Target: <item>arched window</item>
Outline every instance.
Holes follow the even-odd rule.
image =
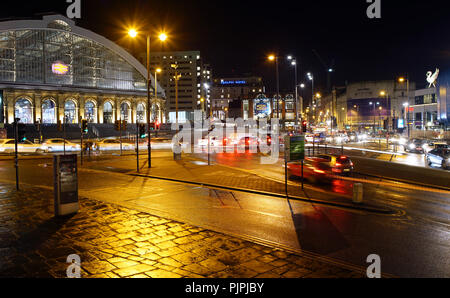
[[[56,110],[55,105],[53,101],[49,99],[47,99],[42,102],[42,123],[51,124],[56,123]]]
[[[65,118],[66,123],[76,123],[77,119],[77,114],[76,105],[74,101],[73,100],[69,100],[65,102],[64,112]]]
[[[109,124],[113,123],[113,108],[112,104],[108,101],[109,102],[105,102],[103,106],[103,123],[105,123]]]
[[[120,112],[121,120],[128,122],[129,118],[129,114],[131,111],[129,106],[128,103],[124,102],[123,102],[120,107]]]
[[[97,119],[95,104],[91,101],[87,101],[85,104],[85,118],[89,123],[93,123],[96,122],[96,117]]]
[[[20,118],[19,122],[21,123],[28,124],[32,124],[33,122],[33,115],[31,102],[27,99],[23,98],[21,98],[16,101],[15,108],[15,118]]]
[[[142,123],[146,122],[145,117],[145,108],[144,104],[140,103],[138,103],[136,112],[137,122]]]

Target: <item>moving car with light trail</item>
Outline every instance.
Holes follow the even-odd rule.
[[[40,150],[44,151],[45,152],[54,152],[63,151],[65,145],[65,150],[68,151],[76,151],[81,150],[80,144],[78,144],[71,142],[70,141],[58,138],[53,138],[55,139],[48,139],[44,141],[41,145]]]
[[[94,147],[93,145],[94,150],[107,151],[116,150],[120,150],[121,146],[120,144],[121,144],[120,140],[112,139],[105,139],[94,143]],[[134,145],[127,143],[123,143],[122,141],[122,150],[132,150],[134,149]]]
[[[41,144],[35,144],[27,140],[23,140],[23,141],[18,142],[18,147],[17,149],[19,153],[34,153],[40,151]],[[15,152],[15,140],[13,139],[1,139],[0,142],[0,153],[11,153]]]
[[[425,142],[422,140],[418,139],[414,139],[412,140],[403,146],[405,152],[413,152],[424,153],[424,149],[423,147]]]
[[[307,158],[303,161],[303,175],[304,179],[312,183],[321,182],[328,183],[333,180],[332,175],[333,177],[332,169],[323,159],[315,157]],[[289,162],[287,165],[287,173],[289,179],[302,177],[302,169],[301,162]]]
[[[330,167],[332,171],[333,175],[344,176],[350,176],[353,172],[354,168],[354,164],[348,156],[342,155],[337,156],[329,154],[322,154],[317,156],[317,158],[323,159],[323,162],[327,163]]]
[[[430,166],[434,165],[439,166],[443,169],[448,170],[446,169],[450,169],[450,149],[446,148],[436,148],[427,153],[426,160],[428,165]]]

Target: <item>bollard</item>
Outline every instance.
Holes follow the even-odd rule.
[[[353,203],[359,204],[362,203],[363,199],[363,184],[361,183],[355,183],[353,186],[353,200],[352,198]]]

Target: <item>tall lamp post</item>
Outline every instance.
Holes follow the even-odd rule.
[[[401,77],[397,80],[401,83],[404,83],[406,80],[407,94],[407,101],[406,103],[407,105],[404,104],[405,108],[409,106],[409,79],[408,74],[405,79],[405,77]],[[407,127],[408,133],[408,138],[410,138],[410,132],[409,117],[407,117],[406,120]],[[406,114],[405,112],[405,116],[406,118]],[[409,112],[409,107],[408,110]]]
[[[147,73],[147,118],[148,150],[148,168],[151,168],[151,140],[150,121],[151,109],[150,86],[151,82],[150,73],[150,33],[147,33],[146,38],[146,50],[147,57],[146,61]],[[128,35],[133,38],[137,37],[138,33],[135,29],[131,29],[128,31]],[[167,38],[167,35],[164,33],[160,33],[158,37],[160,41],[164,42]],[[155,89],[155,95],[157,95]],[[156,85],[156,79],[155,82]]]
[[[178,65],[176,64],[171,64],[171,66],[174,70],[175,68],[175,73],[174,77],[175,83],[175,97],[176,115],[176,121],[177,133],[179,132],[178,123],[178,81],[181,77],[181,74],[178,74],[177,67],[178,69]]]
[[[314,77],[312,73],[308,72],[307,75],[308,78],[311,82],[312,97],[311,98],[311,105],[314,109],[315,104],[314,97]]]
[[[379,105],[381,103],[377,102],[376,103],[376,104],[374,102],[370,102],[369,105],[373,106],[373,132],[375,135],[376,129],[376,105]]]
[[[290,62],[291,60],[291,65],[294,66],[294,70],[295,88],[295,106],[296,104],[295,113],[295,123],[297,126],[299,122],[298,119],[298,111],[299,111],[298,107],[299,103],[298,98],[298,93],[297,74],[297,60],[296,58],[292,56],[288,56],[287,58]]]
[[[279,104],[278,102],[280,97],[279,92],[279,74],[278,63],[278,59],[279,57],[274,55],[270,55],[268,58],[269,61],[275,61],[276,67],[276,79],[277,97],[276,101],[277,107],[277,118],[279,118]]]

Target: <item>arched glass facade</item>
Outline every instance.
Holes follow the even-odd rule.
[[[73,100],[69,100],[65,102],[65,106],[64,110],[65,118],[66,123],[77,123],[77,110],[75,102]]]
[[[20,118],[19,123],[30,124],[34,123],[33,122],[33,114],[31,102],[27,99],[25,98],[21,98],[16,101],[15,106],[15,118]]]
[[[96,121],[96,117],[97,117],[95,105],[92,101],[87,101],[85,104],[85,119],[90,123],[95,123]]]
[[[33,83],[104,89],[136,91],[146,91],[146,80],[135,68],[116,53],[97,42],[65,30],[49,28],[48,29],[16,30],[0,32],[0,82]]]
[[[103,123],[104,123],[108,124],[113,123],[113,108],[112,104],[108,101],[109,102],[105,102],[103,106]]]
[[[43,101],[42,106],[42,123],[47,124],[52,124],[56,123],[56,110],[55,105],[53,101],[49,99],[47,99]]]

